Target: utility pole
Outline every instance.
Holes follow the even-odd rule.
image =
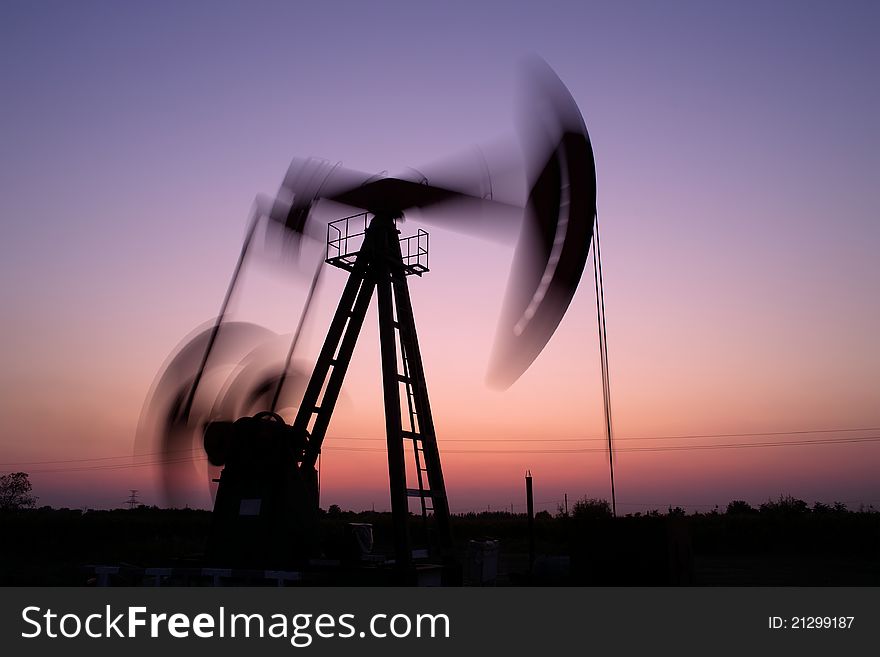
[[[529,469],[526,474],[527,514],[528,522],[529,546],[529,573],[531,574],[533,569],[535,558],[534,512],[532,476]]]
[[[565,517],[568,517],[569,513],[568,506],[568,497],[566,492],[564,495],[564,509]]]
[[[129,510],[131,510],[138,506],[138,502],[139,502],[137,497],[138,489],[130,489],[130,496],[126,502],[129,506]]]

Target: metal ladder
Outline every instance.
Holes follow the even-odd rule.
[[[418,422],[418,411],[416,407],[416,393],[414,389],[414,382],[410,372],[409,358],[407,357],[406,340],[402,337],[399,321],[396,325],[398,332],[402,364],[404,370],[399,379],[406,386],[407,407],[409,418],[409,425],[410,429],[401,431],[402,437],[412,441],[418,489],[408,488],[407,493],[408,497],[417,497],[420,502],[423,521],[427,524],[428,515],[434,511],[432,491],[426,485],[428,477],[428,469],[425,465],[425,453]]]

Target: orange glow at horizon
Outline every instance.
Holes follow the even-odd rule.
[[[797,22],[779,5],[720,3],[694,13],[685,3],[639,10],[572,2],[570,19],[543,30],[548,13],[538,2],[501,17],[507,29],[485,30],[498,8],[473,2],[465,31],[459,12],[431,10],[432,31],[424,31],[425,10],[352,3],[347,22],[316,2],[313,19],[336,27],[334,47],[327,57],[325,30],[307,30],[290,40],[288,27],[301,19],[296,3],[281,3],[271,24],[246,2],[215,12],[162,9],[129,2],[52,12],[7,2],[10,19],[0,46],[5,120],[0,121],[2,367],[0,371],[0,471],[29,471],[40,504],[96,508],[121,506],[133,488],[145,504],[163,504],[158,447],[134,450],[139,419],[156,374],[181,340],[216,315],[238,255],[255,195],[275,193],[292,156],[313,156],[362,171],[405,172],[451,154],[512,137],[511,169],[518,165],[515,64],[526,50],[540,53],[556,70],[582,111],[596,158],[619,512],[678,505],[699,511],[740,498],[756,504],[779,495],[880,506],[880,347],[880,223],[877,219],[877,173],[880,169],[879,88],[874,79],[877,7],[840,10],[828,3],[801,9]],[[523,474],[532,470],[539,508],[554,511],[564,496],[610,498],[591,262],[558,331],[526,374],[505,392],[488,388],[485,381],[517,232],[505,244],[428,226],[415,212],[399,225],[403,235],[430,232],[430,273],[409,283],[451,510],[516,509],[523,501]],[[389,508],[376,306],[367,315],[322,456],[322,506]],[[284,267],[262,252],[245,271],[230,316],[272,329],[281,358],[300,317],[308,282],[296,266]],[[295,358],[310,373],[346,279],[342,271],[327,268]],[[821,437],[839,443],[702,450],[725,443],[802,441]],[[207,474],[198,471],[191,483],[191,506],[211,505]],[[259,34],[258,47],[233,47],[217,34]],[[872,430],[774,436],[718,435],[856,429]],[[691,446],[699,449],[651,451],[630,448]]]

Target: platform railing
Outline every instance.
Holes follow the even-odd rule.
[[[327,245],[325,262],[344,269],[351,270],[363,244],[371,215],[367,211],[344,217],[329,223],[327,227]],[[421,275],[428,272],[429,235],[424,229],[419,229],[415,235],[400,238],[401,254],[406,275]]]

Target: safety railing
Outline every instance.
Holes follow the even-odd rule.
[[[344,269],[351,270],[363,245],[370,219],[370,213],[364,212],[344,217],[328,223],[326,259],[327,263]],[[403,265],[406,275],[421,275],[429,271],[429,233],[419,228],[417,234],[399,239]]]

